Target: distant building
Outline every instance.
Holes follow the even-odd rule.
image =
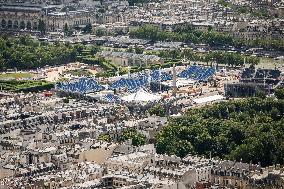
[[[279,163],[275,166],[271,166],[264,168],[262,168],[259,170],[251,172],[248,179],[248,184],[247,188],[250,189],[257,189],[263,187],[264,187],[267,189],[280,189],[284,188],[284,168],[281,168]]]
[[[47,28],[48,31],[64,31],[66,24],[69,29],[77,27],[82,28],[88,24],[92,24],[94,22],[94,18],[91,12],[86,10],[75,10],[77,11],[58,12],[54,12],[48,13],[46,18]]]
[[[264,85],[260,83],[251,83],[253,82],[248,83],[244,83],[240,82],[241,83],[234,83],[224,84],[225,95],[229,97],[250,97],[257,96],[255,95],[259,92],[265,92],[264,87]],[[268,87],[266,84],[266,88]]]
[[[222,162],[214,166],[213,167],[211,172],[212,178],[212,182],[223,188],[238,188],[242,189],[246,188],[247,184],[248,184],[247,177],[249,176],[250,172],[256,170],[260,169],[260,166],[245,163],[232,161],[222,161]]]
[[[75,8],[71,8],[67,7],[62,9],[61,5],[48,5],[40,1],[37,3],[29,1],[29,2],[3,3],[0,7],[0,32],[38,32],[39,30],[52,31],[63,31],[66,24],[70,30],[70,28],[81,27],[81,28],[88,24],[93,24],[95,16],[90,11],[84,10],[76,10]]]
[[[27,4],[29,3],[21,4],[17,3],[17,4],[8,3],[4,3],[0,8],[0,19],[1,23],[0,26],[1,30],[8,31],[17,31],[22,30],[33,31],[37,31],[38,29],[39,21],[40,19],[44,20],[45,19],[43,9],[43,4]]]
[[[271,94],[276,87],[281,83],[281,71],[277,70],[269,69],[260,69],[256,70],[248,68],[246,68],[243,72],[240,77],[240,82],[234,83],[226,83],[224,84],[224,88],[226,96],[231,97],[249,97],[256,96],[258,92],[261,92],[265,94]]]

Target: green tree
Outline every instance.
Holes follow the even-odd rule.
[[[148,110],[148,111],[150,115],[155,115],[159,116],[164,117],[166,116],[166,112],[165,108],[161,105],[156,105],[152,107]]]
[[[274,95],[275,93],[276,98],[279,99],[284,99],[284,88],[280,89],[276,89]]]
[[[144,51],[141,47],[135,46],[135,53],[138,54],[143,54],[143,50]]]
[[[284,164],[283,144],[284,138],[284,132],[283,127],[284,121],[283,117],[284,113],[284,100],[280,99],[265,98],[251,98],[245,100],[231,101],[203,107],[198,109],[191,109],[182,116],[178,118],[173,118],[169,120],[169,124],[160,131],[156,137],[156,147],[158,153],[174,154],[182,157],[187,155],[188,153],[208,156],[211,154],[218,157],[232,159],[249,163],[251,161],[255,163],[261,162],[263,166],[270,165],[277,163]]]
[[[133,129],[129,129],[125,131],[124,130],[120,138],[120,141],[123,142],[131,139],[132,141],[132,145],[136,146],[140,146],[145,144],[146,142],[146,137],[142,134]]]
[[[99,134],[98,140],[104,141],[107,142],[111,142],[111,138],[109,134],[101,134],[100,136]]]
[[[256,92],[255,96],[263,99],[267,97],[266,96],[265,92],[259,90],[257,91]]]
[[[6,62],[2,54],[0,54],[0,70],[3,71],[5,70],[6,66]]]
[[[89,23],[82,29],[83,33],[92,33],[92,25]]]
[[[63,31],[64,33],[65,38],[66,37],[70,36],[70,31],[67,23],[65,23]]]
[[[134,51],[135,50],[131,47],[130,46],[127,50],[127,52],[133,53]]]
[[[43,36],[46,32],[46,25],[44,21],[40,19],[38,25],[38,29],[41,33]]]
[[[208,44],[212,46],[217,45],[231,45],[239,47],[239,46],[254,47],[262,47],[265,49],[271,49],[283,51],[284,49],[284,40],[265,40],[261,39],[251,40],[244,40],[237,38],[235,38],[229,35],[214,31],[210,30],[203,32],[194,30],[194,26],[190,26],[186,28],[179,28],[172,32],[164,31],[157,27],[150,25],[145,25],[129,32],[129,36],[133,38],[137,38],[146,39],[153,41],[176,41],[196,43],[204,43]]]
[[[32,69],[48,65],[62,64],[68,62],[74,61],[79,53],[77,52],[80,50],[74,47],[78,45],[74,45],[59,43],[52,44],[40,43],[34,40],[28,36],[23,36],[18,38],[9,38],[5,39],[0,37],[0,57],[2,69],[9,69],[13,68],[22,69]],[[82,46],[86,49],[87,47]]]
[[[100,28],[97,29],[95,34],[97,35],[95,36],[101,37],[106,35],[106,31],[104,29]]]

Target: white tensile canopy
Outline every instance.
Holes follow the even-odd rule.
[[[123,101],[132,102],[130,101],[143,102],[157,101],[160,100],[162,97],[161,96],[152,94],[147,92],[143,90],[138,90],[138,91],[129,95],[127,95],[123,97],[122,98]]]
[[[220,95],[212,95],[214,96],[209,96],[201,98],[195,99],[194,98],[193,102],[198,104],[210,102],[221,100],[225,99],[225,97]]]

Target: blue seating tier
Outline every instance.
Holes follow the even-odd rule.
[[[108,94],[104,96],[103,99],[104,100],[111,103],[117,103],[121,102],[121,101],[120,97],[117,96],[112,94]]]
[[[173,76],[165,72],[161,72],[160,70],[155,70],[150,72],[150,74],[143,72],[133,74],[128,78],[123,78],[118,80],[114,82],[110,85],[110,89],[116,89],[125,88],[131,91],[134,91],[142,87],[150,85],[150,82],[156,82],[163,81],[172,80]],[[97,92],[105,89],[105,87],[101,85],[95,80],[91,78],[80,78],[80,79],[67,82],[62,82],[57,85],[57,89],[69,92],[76,92],[84,94],[85,93]],[[210,67],[211,68],[203,68],[199,66],[194,65],[183,71],[177,76],[181,77],[201,81],[207,81],[209,77],[215,74],[215,69]]]
[[[207,68],[203,68],[199,66],[195,65],[194,65],[181,72],[178,76],[183,78],[192,79],[200,81],[206,81],[212,76],[215,74],[215,69],[211,67]]]
[[[85,93],[95,92],[100,91],[105,89],[102,85],[98,84],[99,83],[95,80],[90,78],[80,78],[80,79],[68,82],[64,82],[60,83],[57,85],[57,89],[60,90],[68,92],[72,92]]]
[[[143,78],[133,79],[127,79],[123,78],[119,80],[114,82],[113,84],[112,82],[111,88],[114,89],[123,88],[127,88],[129,90],[135,90],[142,87],[147,85],[148,83],[148,82],[147,78],[141,77]]]
[[[162,81],[172,80],[172,76],[169,74],[165,72],[162,72],[158,70],[153,70],[155,71],[152,71],[150,75],[151,77],[151,81],[155,82]]]

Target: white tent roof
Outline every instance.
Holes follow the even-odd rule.
[[[198,104],[210,102],[218,100],[220,100],[224,99],[224,96],[220,95],[215,95],[206,97],[195,99],[192,101]]]
[[[195,80],[180,78],[178,78],[176,82],[176,85],[177,87],[190,86],[196,83],[196,82]],[[172,81],[173,80],[169,81],[162,82],[162,84],[172,87],[173,87],[173,83]]]
[[[129,101],[143,102],[156,101],[161,99],[162,98],[161,96],[152,94],[147,92],[143,90],[138,90],[138,91],[129,95],[127,95],[123,97],[122,98],[123,101],[126,101],[131,102]]]

